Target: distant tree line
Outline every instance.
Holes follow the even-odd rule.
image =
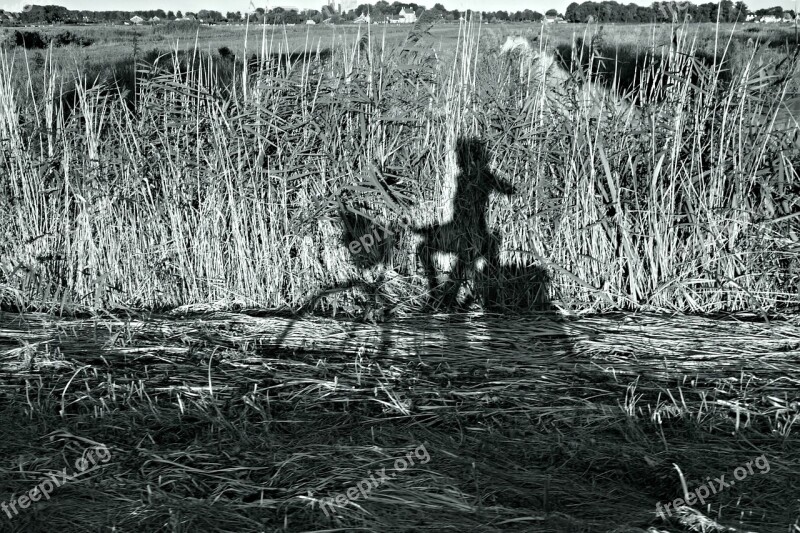
[[[345,13],[332,12],[327,6],[319,10],[310,9],[299,11],[277,7],[269,10],[258,8],[248,14],[240,11],[223,13],[212,10],[201,10],[196,13],[190,12],[154,10],[120,11],[100,11],[72,10],[56,5],[28,6],[16,17],[21,24],[66,23],[124,23],[136,15],[148,21],[155,17],[163,21],[189,18],[209,23],[240,22],[248,18],[252,23],[287,24],[301,24],[308,20],[318,23],[329,21],[335,23],[352,21],[362,15],[369,14],[372,21],[383,21],[387,16],[396,15],[404,8],[413,10],[423,20],[438,21],[456,21],[466,15],[471,15],[471,11],[448,10],[440,2],[427,10],[422,6],[415,3],[389,2],[382,0],[374,4],[363,4]],[[656,1],[650,6],[642,6],[632,3],[625,5],[612,0],[600,2],[587,1],[580,4],[573,2],[567,8],[562,17],[568,22],[655,22],[674,19],[682,21],[686,19],[695,22],[715,22],[719,13],[719,20],[724,22],[743,21],[750,12],[743,1],[722,0],[718,3],[712,2],[699,5],[681,1]],[[483,20],[491,22],[536,22],[548,17],[562,16],[554,9],[547,10],[544,14],[528,9],[513,12],[501,10],[481,12]],[[785,12],[794,17],[794,11],[784,11],[780,6],[754,11],[757,16],[771,15],[780,18]]]
[[[202,10],[196,13],[188,12],[184,13],[180,11],[174,12],[161,9],[153,10],[121,11],[122,10],[108,11],[71,10],[61,6],[53,5],[33,5],[25,8],[21,13],[15,14],[17,19],[24,24],[49,23],[120,23],[128,21],[135,15],[147,20],[157,17],[161,20],[166,21],[184,18],[184,17],[202,19],[209,22],[221,22],[231,19],[241,20],[241,15],[230,11],[225,15],[217,11],[209,10]]]
[[[126,23],[136,15],[147,21],[155,17],[163,21],[169,21],[186,18],[199,20],[210,23],[241,22],[247,19],[253,23],[284,24],[301,24],[308,20],[313,20],[316,24],[328,21],[335,23],[353,21],[363,15],[369,15],[372,21],[383,21],[389,16],[396,15],[403,9],[412,9],[419,19],[434,21],[457,21],[463,17],[472,15],[472,11],[449,10],[439,3],[426,10],[424,6],[415,3],[389,2],[382,0],[372,4],[361,4],[355,9],[341,13],[333,11],[326,6],[319,10],[309,9],[298,11],[278,7],[268,10],[257,8],[248,14],[241,11],[223,13],[212,10],[201,10],[197,12],[166,11],[162,9],[127,11],[118,10],[106,11],[70,10],[64,7],[55,5],[34,5],[26,7],[24,11],[15,15],[17,20],[23,24]],[[558,16],[557,10],[551,9],[544,14],[528,9],[515,12],[501,10],[495,12],[485,11],[481,13],[484,20],[495,22],[532,22],[541,21],[546,16]]]
[[[404,4],[397,2],[390,4],[384,1],[380,1],[373,5],[367,4],[361,4],[354,10],[356,16],[369,13],[372,20],[380,20],[386,16],[397,14],[402,7],[414,9],[418,17],[434,20],[457,21],[465,16],[471,16],[472,11],[468,10],[464,11],[456,9],[449,10],[440,3],[436,3],[431,8],[426,10],[421,6],[414,4]],[[527,9],[523,11],[511,12],[502,10],[493,12],[489,11],[481,11],[483,20],[498,22],[530,22],[543,20],[544,15],[538,12]],[[549,10],[547,14],[557,15],[556,10]]]
[[[751,12],[743,1],[722,0],[718,3],[714,2],[701,4],[694,4],[689,2],[661,1],[654,2],[650,7],[642,6],[632,3],[625,5],[612,0],[610,1],[596,2],[588,1],[580,4],[573,2],[566,8],[565,19],[569,22],[627,22],[631,23],[640,22],[657,22],[667,20],[671,20],[699,22],[743,22],[750,13],[759,16],[771,15],[781,18],[785,12],[794,17],[794,11],[785,11],[779,6]]]
[[[784,14],[789,14],[792,18],[796,17],[796,12],[793,10],[785,10],[779,6],[769,8],[756,10],[752,13],[758,17],[767,16],[774,16],[778,18],[782,18]]]
[[[78,23],[124,23],[136,16],[148,21],[155,17],[163,21],[168,21],[187,18],[213,23],[242,22],[248,18],[251,23],[286,24],[299,24],[311,19],[317,24],[325,21],[336,22],[352,22],[362,15],[369,14],[372,21],[384,21],[388,16],[397,15],[403,8],[413,10],[418,18],[430,20],[457,21],[464,16],[470,16],[473,11],[448,10],[440,2],[426,10],[424,6],[415,3],[387,2],[382,0],[374,4],[361,4],[355,9],[341,13],[332,11],[326,6],[321,9],[289,10],[279,7],[268,10],[257,8],[250,13],[240,11],[223,13],[212,10],[202,10],[196,12],[167,11],[163,10],[111,11],[70,10],[64,7],[55,5],[31,6],[21,13],[13,13],[17,21],[23,24]],[[556,10],[552,9],[543,14],[527,9],[522,11],[512,12],[502,11],[481,13],[484,20],[496,22],[530,22],[541,21],[546,15],[557,16]],[[0,15],[5,12],[0,8]],[[4,19],[0,16],[0,22]]]

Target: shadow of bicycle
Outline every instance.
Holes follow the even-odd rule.
[[[491,157],[485,142],[477,137],[462,137],[456,141],[455,154],[458,168],[453,196],[448,199],[451,215],[444,220],[425,225],[417,225],[407,220],[379,223],[370,214],[369,202],[339,199],[338,219],[341,223],[341,245],[346,248],[357,275],[338,284],[319,290],[303,307],[303,311],[313,311],[327,300],[349,293],[354,308],[363,308],[363,318],[369,321],[379,320],[411,312],[441,313],[474,311],[478,309],[494,312],[519,313],[550,310],[550,278],[545,268],[535,264],[505,264],[501,259],[502,235],[489,227],[487,216],[492,195],[513,196],[518,192],[510,182],[497,176],[490,166]],[[420,274],[424,280],[424,292],[419,291]],[[405,249],[413,248],[412,261]]]

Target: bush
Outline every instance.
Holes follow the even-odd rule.
[[[37,31],[21,31],[17,30],[11,38],[11,42],[12,46],[23,47],[27,49],[42,49],[47,48],[49,40],[46,36]]]
[[[228,46],[223,46],[218,49],[219,56],[223,59],[232,59],[234,58],[234,54]]]
[[[55,46],[66,46],[73,44],[83,47],[87,47],[94,43],[94,39],[89,37],[80,35],[70,31],[65,31],[55,35],[52,39],[52,41]]]
[[[44,49],[49,47],[50,43],[57,47],[75,44],[84,47],[89,46],[94,43],[94,39],[68,31],[61,32],[52,37],[37,31],[22,31],[16,30],[9,40],[10,46],[23,47],[27,49]]]

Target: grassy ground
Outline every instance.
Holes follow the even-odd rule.
[[[0,315],[0,365],[3,371],[0,501],[13,503],[55,472],[73,476],[29,507],[1,517],[3,531],[445,531],[656,532],[791,531],[800,526],[798,414],[798,337],[796,320],[772,323],[638,315],[606,315],[567,322],[545,314],[519,318],[472,315],[416,316],[376,326],[331,319],[214,313],[210,314],[59,320],[46,315]],[[674,501],[687,498],[693,509]]]
[[[247,53],[261,52],[262,39],[275,42],[275,47],[286,46],[290,52],[318,47],[327,48],[351,45],[358,34],[370,31],[383,38],[384,34],[391,45],[401,43],[409,29],[386,25],[376,26],[317,26],[273,27],[236,25],[232,26],[202,26],[188,25],[170,30],[163,26],[140,27],[130,26],[105,26],[93,27],[56,26],[30,29],[46,35],[54,35],[67,30],[91,38],[96,42],[88,47],[65,47],[55,51],[57,59],[66,58],[71,62],[99,64],[112,63],[131,58],[135,48],[145,52],[156,48],[165,52],[173,49],[194,50],[196,43],[201,51],[215,51],[224,45],[241,54],[247,33],[248,37]],[[453,48],[460,32],[458,25],[441,25],[432,32],[441,49]],[[4,40],[16,30],[15,28],[0,28],[0,39]]]
[[[153,58],[177,50],[187,53],[204,52],[212,55],[225,48],[240,57],[263,52],[264,42],[271,51],[282,53],[309,50],[339,50],[350,47],[364,33],[369,32],[389,48],[401,45],[409,29],[393,25],[296,26],[292,27],[176,25],[154,26],[50,26],[22,29],[39,33],[46,39],[67,32],[92,40],[92,46],[62,46],[46,51],[15,49],[12,62],[18,72],[40,69],[48,60],[72,75],[79,72],[91,80],[119,77],[129,89],[133,90],[136,62]],[[574,43],[602,41],[602,56],[608,58],[603,68],[616,68],[626,84],[632,83],[636,70],[641,68],[642,55],[657,52],[672,41],[672,27],[668,25],[584,25],[497,24],[483,26],[483,42],[500,43],[509,35],[524,35],[546,39],[548,45],[570,62]],[[749,42],[762,44],[761,60],[778,62],[787,56],[796,44],[796,37],[791,27],[748,24],[734,25],[697,24],[687,28],[691,39],[695,40],[696,53],[703,58],[723,48],[727,49],[727,63],[725,68],[740,71],[749,60]],[[459,26],[455,24],[440,24],[431,29],[428,42],[444,63],[451,62],[458,45]],[[796,77],[788,92],[787,105],[796,115],[800,115],[800,77]],[[7,42],[19,28],[0,28],[0,42]]]
[[[235,25],[226,26],[185,25],[181,26],[49,26],[34,28],[0,28],[0,40],[4,41],[17,30],[26,29],[50,35],[68,31],[94,39],[94,44],[86,48],[68,47],[56,53],[72,56],[79,51],[78,57],[100,60],[107,58],[113,61],[129,56],[136,46],[146,51],[153,48],[170,49],[177,45],[184,49],[192,49],[198,40],[201,50],[215,50],[223,45],[240,52],[246,32],[250,35],[248,52],[260,51],[262,32],[287,44],[290,50],[305,49],[307,40],[313,46],[337,46],[340,41],[351,41],[360,32],[370,31],[381,39],[385,35],[390,44],[400,44],[408,31],[407,27],[392,25],[361,25],[272,27]],[[613,45],[643,48],[652,43],[665,44],[671,39],[672,25],[626,24],[566,24],[544,26],[553,46],[571,44],[575,36],[590,38],[600,30]],[[688,27],[690,32],[696,33],[701,43],[700,50],[711,51],[720,45],[714,41],[725,41],[731,38],[736,41],[758,40],[772,48],[793,47],[796,43],[793,27],[756,24],[695,24]],[[485,24],[481,31],[489,37],[526,34],[539,35],[544,30],[541,24],[520,24]],[[431,43],[439,52],[456,48],[459,32],[459,24],[440,24],[431,29]]]

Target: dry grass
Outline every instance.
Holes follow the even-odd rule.
[[[198,52],[159,60],[168,69],[141,76],[132,108],[118,93],[77,83],[75,114],[58,97],[64,73],[48,62],[41,69],[45,84],[30,82],[20,91],[8,55],[1,55],[0,165],[4,173],[2,262],[0,268],[6,301],[47,308],[159,308],[199,302],[224,302],[267,307],[299,307],[316,291],[363,277],[341,243],[336,207],[339,201],[366,203],[376,221],[390,225],[404,215],[424,225],[445,217],[455,169],[452,148],[458,137],[482,136],[497,173],[514,184],[518,195],[492,204],[487,220],[503,241],[501,254],[504,265],[545,268],[552,272],[552,299],[562,308],[608,307],[712,312],[745,309],[775,310],[797,305],[797,129],[782,127],[780,99],[794,76],[795,62],[772,63],[753,48],[743,67],[732,75],[693,59],[698,39],[687,31],[677,44],[663,47],[642,77],[671,83],[641,97],[643,121],[631,125],[612,113],[597,117],[566,99],[556,113],[545,105],[545,85],[534,77],[518,82],[518,65],[498,66],[494,41],[481,37],[482,26],[463,26],[457,46],[448,53],[437,54],[421,32],[401,47],[384,47],[381,35],[366,35],[365,45],[337,47],[329,60],[273,64],[289,45],[279,34],[255,35],[263,51],[257,70]],[[426,283],[415,270],[412,244],[395,253],[410,296]],[[579,89],[578,80],[564,94]]]
[[[736,468],[763,454],[768,465],[694,507],[701,516],[741,531],[789,531],[799,525],[798,492],[798,338],[796,321],[766,323],[641,315],[590,317],[569,323],[546,314],[517,319],[480,315],[412,317],[378,326],[326,319],[215,313],[57,321],[46,315],[3,315],[0,319],[0,355],[4,372],[2,454],[0,500],[9,501],[30,490],[52,471],[75,473],[74,460],[94,446],[105,446],[110,455],[96,470],[53,490],[50,500],[37,503],[11,520],[2,515],[5,531],[99,530],[134,531],[587,531],[689,531],[689,510],[665,522],[656,515],[656,505],[683,496],[681,474],[691,491],[723,474],[730,481]],[[395,475],[364,498],[324,514],[319,501],[344,492],[383,467]],[[430,460],[403,472],[394,471],[395,460],[423,446]]]

